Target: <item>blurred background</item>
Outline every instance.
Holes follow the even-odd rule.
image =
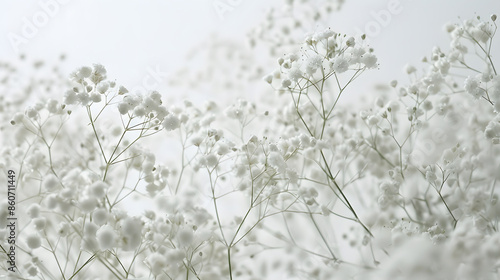
[[[500,10],[500,1],[492,0],[424,0],[420,1],[402,0],[313,0],[309,1],[263,0],[204,0],[96,1],[55,0],[23,1],[0,0],[0,60],[9,62],[20,70],[20,80],[45,73],[56,65],[63,77],[79,66],[101,63],[106,66],[109,78],[135,91],[158,90],[171,102],[186,99],[219,99],[221,94],[247,98],[256,91],[271,90],[267,87],[255,88],[247,81],[257,79],[275,69],[274,61],[286,50],[298,49],[298,44],[307,32],[320,31],[329,26],[336,32],[357,35],[365,33],[379,60],[379,70],[367,72],[351,90],[351,98],[359,97],[379,84],[387,85],[393,79],[408,81],[403,69],[408,62],[420,69],[426,68],[420,62],[422,57],[430,53],[435,45],[447,50],[449,39],[442,26],[448,22],[456,22],[478,16],[487,17]],[[46,68],[29,69],[40,61],[45,61]],[[273,53],[268,53],[271,45],[278,46]],[[279,41],[290,37],[290,42]]]

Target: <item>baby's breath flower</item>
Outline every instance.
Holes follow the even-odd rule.
[[[142,238],[142,228],[143,226],[141,220],[137,218],[128,217],[120,222],[121,228],[121,246],[124,251],[129,251],[134,250],[140,245]]]
[[[26,243],[30,249],[36,249],[40,247],[41,247],[41,239],[38,234],[34,233],[30,233],[26,238]]]
[[[65,92],[64,99],[64,103],[68,105],[72,105],[77,103],[78,98],[77,97],[77,93],[73,90],[68,90]]]
[[[34,119],[38,117],[39,116],[38,111],[33,107],[31,106],[26,108],[25,115],[29,118]]]
[[[288,75],[288,79],[294,82],[298,82],[303,76],[303,74],[299,67],[293,67],[289,70]]]
[[[263,80],[269,84],[271,84],[273,80],[273,75],[267,75],[263,77]]]
[[[180,246],[182,247],[186,247],[190,246],[193,241],[194,237],[194,234],[192,229],[185,227],[183,228],[177,232],[177,236],[176,236]]]
[[[98,225],[102,225],[106,223],[108,220],[108,210],[107,210],[104,208],[99,208],[92,212],[92,216],[94,223]]]
[[[124,86],[120,86],[118,92],[119,95],[122,95],[129,92]]]
[[[37,217],[32,220],[35,228],[36,229],[40,231],[45,229],[47,222],[46,218],[44,217]]]
[[[305,71],[306,73],[310,75],[314,74],[317,70],[323,67],[323,57],[320,55],[314,55],[312,56],[307,58],[306,62]]]
[[[291,80],[287,79],[283,79],[285,80],[282,80],[282,87],[285,88],[290,87],[292,84]]]
[[[104,197],[106,194],[107,188],[110,187],[106,183],[101,181],[97,181],[90,186],[91,195],[95,196],[94,197],[99,199]]]
[[[172,114],[170,114],[165,117],[163,122],[163,126],[166,130],[171,131],[176,129],[179,128],[180,124],[180,120],[175,116]]]
[[[108,250],[114,248],[118,236],[114,229],[109,225],[104,225],[97,230],[96,235],[99,246],[101,250]]]
[[[167,269],[167,265],[168,265],[166,257],[158,252],[154,252],[153,254],[149,255],[146,259],[146,261],[149,266],[151,270],[151,273],[156,276],[162,274],[165,269]]]
[[[106,79],[106,74],[107,72],[104,66],[100,64],[94,64],[93,66],[93,70],[89,78],[95,84],[97,84]]]
[[[341,56],[338,56],[334,58],[332,63],[331,64],[331,69],[337,73],[339,73],[339,74],[347,71],[349,66],[349,64],[348,60]]]
[[[405,71],[407,74],[411,74],[416,72],[417,69],[412,65],[407,64],[405,67]]]
[[[78,204],[80,208],[83,212],[88,213],[94,210],[97,206],[97,202],[96,198],[92,197],[86,197],[82,199],[81,199]]]
[[[466,92],[472,95],[475,99],[479,99],[484,93],[484,91],[481,87],[480,89],[480,83],[477,78],[473,78],[469,76],[465,81],[464,84],[464,88]]]
[[[365,64],[365,66],[369,69],[377,67],[377,57],[374,55],[370,53],[366,54],[364,54],[361,59],[361,63]]]
[[[33,219],[39,217],[40,213],[40,205],[35,203],[33,204],[32,204],[28,207],[27,212],[30,218]]]

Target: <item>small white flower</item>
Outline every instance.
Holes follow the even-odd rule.
[[[17,113],[16,113],[12,119],[11,124],[16,125],[14,124],[19,124],[23,123],[23,121],[25,117],[25,115],[19,112]]]
[[[269,84],[271,84],[273,80],[273,75],[265,75],[267,76],[263,77],[263,80]]]
[[[120,114],[124,115],[128,113],[130,109],[130,106],[126,103],[119,103],[118,105],[118,109],[120,113]]]
[[[102,198],[106,195],[106,191],[109,186],[106,183],[101,181],[96,181],[98,182],[94,182],[90,187],[91,195],[98,199]]]
[[[47,221],[45,217],[39,217],[32,220],[34,225],[37,230],[41,230],[45,229]]]
[[[117,234],[113,228],[109,225],[105,225],[103,226],[97,230],[96,235],[99,246],[101,250],[105,250],[112,249],[115,245],[117,238]]]
[[[40,213],[40,205],[35,203],[34,203],[30,205],[27,210],[28,216],[32,219],[39,217]]]
[[[59,105],[58,101],[53,99],[49,99],[47,102],[47,109],[50,113],[55,114],[59,113],[61,108]]]
[[[149,266],[151,270],[151,273],[156,276],[162,274],[163,270],[166,269],[168,264],[165,256],[157,252],[154,252],[146,258],[146,261]]]
[[[296,82],[303,77],[303,74],[301,70],[297,67],[293,67],[289,70],[288,75],[288,79],[292,81]]]
[[[193,242],[194,236],[193,230],[189,228],[181,228],[177,233],[177,239],[179,242],[180,246],[184,247],[188,247]]]
[[[279,172],[283,174],[286,172],[286,167],[287,167],[286,163],[283,158],[279,152],[275,151],[276,152],[272,152],[269,154],[268,161],[269,165],[274,168]]]
[[[338,56],[334,58],[332,63],[331,64],[331,69],[337,73],[342,73],[347,71],[349,67],[349,63],[348,60],[341,56]]]
[[[49,174],[43,179],[42,184],[45,189],[50,192],[53,191],[57,190],[62,187],[62,186],[59,180],[55,175],[51,174]]]
[[[41,245],[41,238],[35,233],[30,233],[32,234],[28,234],[28,235],[26,238],[26,242],[29,248],[34,249],[36,249],[40,247]]]
[[[92,212],[92,219],[97,225],[101,225],[105,224],[108,220],[108,211],[104,208],[99,208]]]
[[[86,213],[88,213],[94,210],[97,206],[97,202],[96,198],[91,197],[87,197],[82,199],[79,201],[79,206],[82,211]]]
[[[290,87],[292,83],[289,79],[285,79],[283,80],[282,81],[282,87],[285,88]]]
[[[97,91],[102,94],[106,93],[106,92],[109,88],[109,83],[105,82],[101,82],[103,83],[99,83],[97,87]]]
[[[210,154],[205,157],[206,163],[207,166],[211,168],[216,166],[218,164],[218,160],[217,156],[213,154]]]
[[[66,237],[70,232],[70,226],[69,224],[65,222],[62,222],[59,224],[58,233],[61,237]]]
[[[101,94],[97,93],[92,93],[90,96],[90,100],[95,103],[98,103],[102,101],[102,99]]]
[[[82,66],[84,67],[80,67],[76,72],[77,77],[81,79],[90,77],[90,76],[92,72],[92,68],[87,66]]]
[[[36,266],[32,263],[28,263],[24,265],[24,268],[28,274],[28,275],[32,276],[32,277],[37,275],[38,274],[38,270]]]
[[[38,115],[38,111],[33,107],[31,106],[26,108],[25,115],[29,118],[33,119],[37,117]]]
[[[480,87],[480,83],[478,79],[474,78],[473,78],[469,76],[465,81],[464,84],[464,88],[467,93],[471,94],[474,98],[478,99],[484,94],[484,90],[481,88]]]
[[[77,100],[77,94],[76,92],[72,90],[69,90],[65,92],[64,99],[64,103],[69,105],[76,104]]]
[[[417,69],[413,66],[408,64],[405,66],[405,70],[407,74],[411,74],[415,72],[416,72]]]
[[[361,59],[361,63],[365,64],[366,67],[370,69],[370,68],[374,68],[377,67],[377,57],[374,55],[370,53],[366,54],[364,54]]]
[[[355,45],[355,41],[354,37],[349,37],[346,41],[346,46],[350,47],[354,47]]]
[[[136,249],[140,245],[142,238],[142,224],[141,220],[137,218],[128,217],[124,219],[120,222],[121,230],[121,246],[124,251],[131,251]]]

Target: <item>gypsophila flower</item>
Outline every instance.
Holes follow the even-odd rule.
[[[35,108],[30,106],[30,107],[27,108],[25,114],[27,117],[33,119],[38,117],[39,116],[38,112]]]
[[[93,66],[93,70],[90,77],[89,77],[91,81],[95,84],[97,84],[106,79],[106,74],[107,72],[104,66],[100,64],[94,64]]]
[[[106,93],[109,88],[109,83],[105,82],[102,82],[98,84],[96,88],[98,92],[102,94]]]
[[[347,71],[349,66],[349,64],[348,60],[343,57],[339,57],[341,56],[334,58],[333,63],[331,63],[331,69],[337,73],[342,73]]]
[[[97,202],[96,198],[92,197],[84,197],[82,200],[81,198],[78,204],[81,210],[84,212],[88,213],[94,210],[97,206]]]
[[[407,64],[405,67],[405,71],[407,74],[411,74],[416,72],[418,70],[412,65]]]
[[[35,233],[30,233],[26,238],[26,243],[30,249],[36,249],[40,247],[41,245],[41,238]]]
[[[167,261],[164,255],[161,254],[157,252],[154,253],[147,257],[146,261],[149,265],[151,269],[152,274],[156,276],[162,274],[163,270],[167,268]]]
[[[305,63],[306,63],[306,65],[305,70],[308,75],[310,75],[314,74],[317,70],[317,69],[322,68],[323,62],[323,57],[322,57],[319,55],[315,55],[308,58],[307,59]]]
[[[50,192],[50,191],[54,191],[57,190],[62,187],[62,186],[59,180],[56,176],[52,174],[49,174],[45,176],[45,177],[42,184],[45,189],[46,190]]]
[[[268,83],[271,84],[273,80],[273,75],[267,75],[263,77],[263,80]]]
[[[464,88],[467,93],[471,94],[474,98],[478,99],[484,94],[484,90],[480,87],[480,82],[475,78],[473,78],[469,76],[465,81],[464,84]]]
[[[370,69],[370,68],[374,68],[377,67],[377,57],[374,55],[370,53],[366,54],[364,54],[361,59],[361,63],[365,64],[366,67]]]
[[[66,237],[69,234],[70,230],[70,225],[68,223],[64,222],[63,222],[59,224],[58,234],[62,237]]]
[[[446,26],[450,41],[449,48],[434,47],[421,64],[406,67],[407,79],[382,81],[373,93],[347,105],[345,98],[368,70],[378,67],[378,58],[361,35],[361,40],[327,29],[309,34],[300,45],[295,39],[303,28],[327,19],[342,0],[288,1],[267,14],[263,24],[250,35],[251,49],[229,41],[209,42],[190,53],[193,61],[174,83],[189,85],[193,91],[212,89],[230,97],[229,91],[248,96],[254,101],[217,99],[198,106],[198,100],[184,100],[165,107],[160,92],[129,93],[125,87],[108,80],[105,66],[81,67],[72,72],[69,81],[37,60],[32,63],[37,77],[24,77],[14,63],[0,62],[0,85],[7,95],[0,95],[0,115],[13,126],[3,126],[0,165],[7,173],[8,188],[4,188],[5,201],[0,201],[0,239],[8,243],[16,233],[16,260],[24,260],[16,275],[21,279],[41,278],[90,279],[220,279],[243,278],[266,279],[278,275],[294,278],[330,280],[358,278],[379,279],[496,279],[500,254],[500,234],[496,231],[500,214],[498,199],[500,124],[500,79],[497,73],[496,18],[475,18]],[[268,71],[263,79],[269,89],[254,91],[255,77],[262,77]],[[276,61],[274,70],[254,65],[258,62]],[[8,218],[17,214],[16,231]],[[265,47],[278,59],[263,56]],[[53,80],[38,80],[43,75],[55,75]],[[276,18],[276,11],[284,11],[287,16]],[[256,47],[267,40],[272,46]],[[203,71],[200,60],[211,67]],[[3,247],[9,257],[9,244]],[[216,1],[220,10],[224,1]]]
[[[19,124],[23,123],[23,122],[25,115],[19,112],[17,113],[13,116],[13,117],[11,121],[11,124],[16,125],[14,124]]]
[[[180,120],[175,116],[171,114],[167,116],[166,116],[163,122],[163,126],[166,130],[171,131],[176,129],[179,128],[180,124]]]
[[[35,218],[39,217],[40,213],[40,206],[41,205],[33,203],[35,204],[32,204],[28,207],[27,212],[30,218],[34,219]]]
[[[35,229],[40,230],[41,230],[45,229],[47,221],[45,217],[44,217],[33,218],[33,222]]]
[[[100,249],[102,250],[106,250],[114,248],[117,238],[117,234],[114,230],[110,225],[104,225],[98,229],[96,233],[97,240],[99,244]]]
[[[38,274],[38,270],[36,266],[35,267],[33,263],[28,263],[24,265],[24,268],[28,274],[28,275],[32,276],[32,277],[37,275]]]
[[[490,140],[493,144],[500,144],[500,114],[497,114],[497,115],[494,119],[489,122],[484,132],[485,137]]]
[[[194,235],[193,230],[187,227],[185,227],[183,228],[177,232],[177,239],[179,243],[179,245],[183,247],[187,247],[190,246],[193,241],[194,237]]]
[[[91,195],[92,195],[99,199],[104,197],[106,194],[106,190],[107,190],[109,186],[104,182],[100,181],[97,181],[90,186]]]
[[[105,224],[108,220],[108,211],[104,208],[98,208],[92,212],[92,216],[94,223],[98,225],[102,225]]]
[[[121,221],[121,246],[124,251],[128,251],[136,249],[139,246],[142,239],[142,222],[137,218],[128,217]]]
[[[86,78],[88,78],[91,76],[92,72],[92,68],[91,67],[83,66],[85,67],[81,67],[73,72],[72,72],[70,76],[74,81],[79,82]]]
[[[269,165],[271,166],[281,173],[285,173],[286,171],[286,164],[283,158],[280,154],[281,153],[274,151],[276,152],[272,152],[269,154],[268,161]]]
[[[303,74],[299,67],[292,67],[288,73],[288,79],[294,82],[298,82],[303,76]]]

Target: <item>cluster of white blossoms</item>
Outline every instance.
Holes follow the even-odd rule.
[[[117,85],[113,82],[105,82],[107,72],[103,65],[96,64],[92,67],[84,66],[71,73],[71,80],[75,83],[75,87],[71,90],[66,91],[64,98],[64,103],[68,105],[79,104],[86,106],[92,103],[98,103],[102,101],[102,95],[106,93],[111,87],[111,89]]]
[[[257,81],[266,73],[267,69],[264,65],[273,61],[278,54],[288,53],[296,50],[296,46],[303,41],[304,32],[315,29],[319,26],[328,26],[330,18],[341,9],[346,0],[279,0],[272,3],[262,19],[253,27],[247,35],[247,42],[226,37],[218,34],[191,49],[184,67],[176,74],[169,77],[170,85],[182,88],[194,89],[193,94],[200,92],[216,94],[226,93],[254,101],[246,92],[251,88],[258,86]],[[206,67],[199,67],[200,63],[204,63]],[[264,62],[255,65],[256,60]],[[265,84],[260,87],[265,88]]]
[[[279,68],[272,73],[264,77],[265,82],[272,84],[275,79],[280,82],[280,90],[307,88],[309,84],[316,80],[319,75],[325,79],[331,76],[343,73],[349,70],[359,70],[377,68],[377,59],[366,46],[363,46],[352,37],[346,38],[346,37],[336,33],[329,28],[324,31],[309,35],[306,38],[301,52],[287,55],[278,59]]]
[[[490,139],[494,144],[500,144],[500,114],[497,114],[497,115],[494,119],[490,121],[486,127],[485,132],[485,134],[486,138]]]

